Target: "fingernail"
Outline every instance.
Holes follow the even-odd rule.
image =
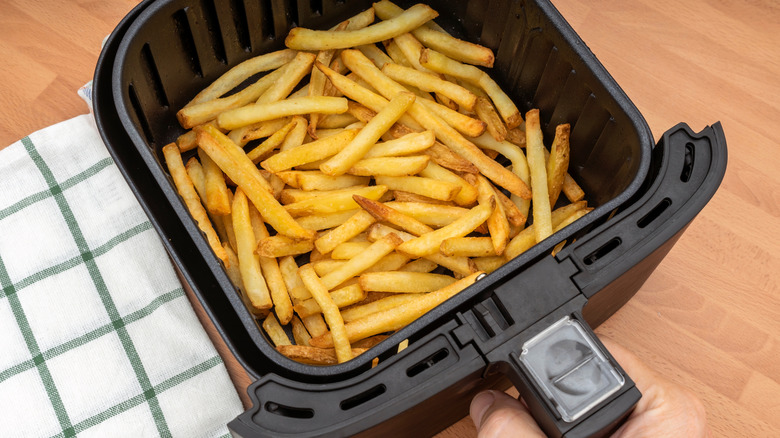
[[[470,415],[477,429],[479,429],[484,415],[485,413],[495,401],[495,394],[491,391],[484,391],[475,396],[470,406]]]

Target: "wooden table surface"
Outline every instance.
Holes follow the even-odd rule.
[[[689,387],[704,400],[714,436],[777,436],[780,432],[780,289],[777,271],[780,266],[780,171],[780,146],[776,140],[780,115],[780,7],[775,0],[730,1],[726,0],[690,0],[683,2],[667,0],[557,0],[555,4],[646,117],[656,139],[676,123],[684,120],[696,131],[721,120],[729,146],[729,166],[721,188],[636,296],[596,331],[629,347],[644,361],[673,380]],[[134,4],[132,0],[2,0],[0,10],[0,148],[32,132],[88,111],[75,91],[91,78],[102,40]],[[440,434],[444,437],[475,436],[474,426],[466,418]],[[249,382],[240,370],[232,367],[234,380],[239,387]]]

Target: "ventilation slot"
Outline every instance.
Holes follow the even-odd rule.
[[[322,16],[323,6],[322,0],[309,0],[309,7],[312,15],[317,16]]]
[[[669,198],[665,198],[648,213],[637,222],[637,226],[640,228],[644,228],[660,217],[667,208],[671,206],[672,202]]]
[[[406,373],[408,377],[413,377],[431,368],[443,360],[449,355],[449,351],[446,349],[441,349],[416,364],[408,368]]]
[[[230,0],[230,7],[235,28],[239,44],[246,52],[251,52],[252,48],[248,29],[249,29],[245,7],[243,0]]]
[[[260,3],[260,24],[262,31],[262,35],[264,39],[271,39],[275,37],[275,30],[273,18],[273,8],[271,0],[262,0]]]
[[[615,236],[614,238],[584,258],[584,263],[587,265],[592,265],[615,249],[618,248],[621,243],[621,239]]]
[[[345,411],[351,409],[369,401],[385,393],[386,389],[385,385],[380,384],[370,389],[348,399],[341,402],[340,404],[340,408]]]
[[[223,64],[227,64],[226,52],[222,35],[221,29],[219,25],[216,8],[213,0],[203,0],[202,7],[207,28],[213,51],[216,59]]]
[[[682,182],[688,182],[691,176],[694,163],[694,145],[688,142],[685,146],[685,152],[683,168],[681,173],[680,178]]]
[[[146,77],[152,88],[159,105],[167,108],[169,104],[167,97],[165,94],[163,85],[150,48],[148,43],[142,47],[141,54],[141,59],[143,67],[144,68]]]
[[[267,402],[265,405],[265,409],[270,413],[290,418],[309,419],[314,417],[314,410],[307,408],[300,408],[287,406],[279,404],[272,402]]]
[[[197,53],[196,46],[191,30],[185,9],[182,9],[175,12],[172,17],[174,21],[176,32],[180,40],[182,48],[192,71],[200,77],[203,76],[199,58]],[[148,48],[146,45],[144,49]]]
[[[129,99],[135,113],[136,117],[148,144],[150,145],[154,145],[154,140],[151,131],[150,127],[144,113],[133,84],[131,83],[128,88],[128,93]]]

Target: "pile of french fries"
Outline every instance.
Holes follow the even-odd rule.
[[[584,193],[568,173],[569,125],[559,125],[549,151],[543,143],[538,110],[529,110],[524,118],[510,98],[483,69],[493,66],[494,56],[491,49],[452,37],[432,21],[438,13],[422,3],[405,10],[386,0],[327,31],[293,28],[286,40],[287,49],[259,56],[234,67],[197,95],[176,115],[187,132],[162,150],[176,188],[247,305],[282,355],[310,364],[333,364],[348,361],[475,282],[481,274],[490,272],[590,211],[583,199]],[[247,81],[252,84],[231,94],[235,87]],[[562,192],[570,203],[557,202]]]

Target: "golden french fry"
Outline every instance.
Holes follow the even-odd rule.
[[[353,210],[349,210],[341,212],[326,214],[309,215],[296,218],[297,222],[303,227],[307,229],[319,231],[334,228],[342,224],[358,211],[358,209]]]
[[[467,213],[450,224],[437,230],[427,233],[416,238],[403,243],[398,246],[398,251],[407,254],[418,257],[425,256],[437,253],[443,240],[454,237],[463,237],[473,231],[481,224],[487,220],[495,208],[495,198],[490,198],[487,202],[480,204],[472,209]]]
[[[163,147],[163,152],[167,165],[175,186],[201,231],[205,233],[209,244],[214,252],[223,262],[228,263],[227,255],[224,250],[203,206],[190,178],[185,168],[178,148],[174,142]]]
[[[453,200],[455,203],[461,206],[471,206],[476,202],[478,194],[477,189],[462,178],[456,174],[434,163],[428,163],[427,167],[420,172],[420,176],[437,180],[451,182],[460,185],[460,190]]]
[[[226,271],[228,276],[232,283],[239,291],[240,295],[244,296],[243,289],[243,285],[240,272],[239,265],[238,257],[226,241],[225,243],[224,241],[223,246],[228,257],[228,262],[226,265]]]
[[[392,60],[392,63],[403,66],[408,67],[412,67],[411,61],[409,60],[393,38],[382,42],[386,52]]]
[[[363,242],[358,242],[348,241],[339,244],[330,254],[332,259],[337,260],[348,260],[354,257],[359,255],[363,251],[369,247],[371,243],[367,241]]]
[[[303,284],[298,273],[298,266],[293,256],[284,256],[279,259],[279,267],[281,272],[288,292],[294,304],[311,298],[310,293]]]
[[[411,31],[414,36],[424,45],[440,52],[452,58],[466,63],[488,67],[493,67],[495,57],[492,51],[488,48],[452,37],[446,33],[440,31],[434,30],[432,21]],[[373,4],[373,8],[378,16],[383,20],[392,18],[402,13],[403,9],[386,0],[383,0]]]
[[[312,240],[295,240],[283,235],[277,235],[264,238],[260,240],[254,250],[256,254],[265,257],[282,257],[290,255],[294,255],[303,254],[311,251],[314,248]]]
[[[393,61],[389,56],[375,45],[373,44],[366,45],[361,45],[355,48],[362,52],[365,56],[372,60],[377,67],[381,68],[387,63],[392,63]]]
[[[340,308],[362,301],[366,296],[365,292],[358,283],[336,289],[330,292],[331,298],[336,306]],[[300,316],[304,317],[322,312],[318,303],[314,298],[300,302],[295,305],[295,310]]]
[[[307,133],[308,122],[303,116],[293,116],[292,119],[296,124],[288,134],[283,142],[280,146],[280,151],[286,151],[295,147],[302,145],[305,140]]]
[[[289,62],[283,67],[284,71],[281,77],[257,99],[256,104],[266,104],[279,101],[289,95],[304,76],[308,75],[311,70],[316,54],[305,52],[298,52],[293,60]]]
[[[359,122],[357,118],[348,112],[341,114],[333,114],[325,116],[319,120],[314,129],[331,129],[344,128],[354,123]],[[313,69],[313,71],[320,71],[317,69]]]
[[[512,162],[512,172],[518,176],[526,185],[530,186],[531,182],[527,159],[520,148],[513,144],[506,141],[498,142],[491,135],[484,134],[473,141],[481,148],[495,151],[501,154]],[[515,226],[522,226],[526,221],[528,216],[530,205],[530,199],[525,199],[512,194],[511,199],[516,206],[522,218],[522,223],[516,223]],[[518,222],[521,219],[517,218]]]
[[[417,155],[419,156],[395,157],[381,157],[362,159],[356,162],[346,173],[362,176],[411,176],[420,173],[429,163],[430,158],[426,155]]]
[[[382,71],[392,79],[402,83],[414,86],[424,91],[433,92],[443,95],[453,100],[460,106],[469,111],[473,111],[478,97],[464,88],[454,83],[441,79],[439,76],[396,64],[387,64],[382,67]],[[415,59],[419,60],[419,52]]]
[[[324,235],[316,239],[314,243],[316,247],[321,253],[326,254],[330,252],[341,243],[345,242],[363,232],[372,224],[377,220],[372,215],[365,211],[359,210],[347,220],[340,225]]]
[[[308,163],[330,157],[341,151],[357,134],[358,130],[343,130],[341,133],[315,141],[284,151],[278,153],[263,161],[261,165],[264,169],[275,173],[293,168],[302,164]]]
[[[293,309],[291,300],[286,285],[285,281],[277,261],[276,257],[266,257],[258,253],[261,270],[271,297],[276,315],[280,323],[284,325],[288,324],[291,320],[293,315]],[[251,205],[249,207],[249,216],[256,244],[269,237],[268,232],[259,213],[255,207]]]
[[[386,186],[389,190],[399,190],[417,194],[444,201],[449,201],[454,199],[461,190],[461,185],[453,182],[436,180],[431,178],[427,178],[414,176],[402,176],[398,177],[392,176],[375,176],[376,183]]]
[[[401,93],[396,96],[373,118],[368,123],[347,146],[330,159],[320,166],[320,170],[324,173],[335,176],[346,173],[380,138],[407,110],[415,102],[415,96],[410,93]]]
[[[273,313],[269,313],[263,321],[262,326],[275,346],[277,347],[285,345],[291,345],[289,338]]]
[[[245,146],[249,141],[272,136],[280,130],[284,129],[294,118],[286,117],[260,122],[230,131],[227,136],[241,147]],[[216,121],[211,121],[212,126],[217,127]]]
[[[353,358],[350,344],[345,330],[344,323],[338,308],[328,292],[328,288],[315,272],[310,263],[299,268],[299,274],[304,284],[310,292],[312,296],[317,302],[327,323],[330,328],[331,338],[335,347],[337,359],[339,363],[345,362]]]
[[[525,147],[526,141],[525,134],[525,130],[518,127],[508,130],[507,130],[507,134],[505,140],[510,142],[520,147]]]
[[[393,199],[402,202],[412,202],[432,204],[439,205],[453,205],[452,201],[444,201],[435,199],[425,196],[400,190],[392,190]]]
[[[272,52],[251,58],[235,66],[222,75],[211,84],[196,95],[184,108],[197,104],[218,98],[233,89],[252,76],[259,73],[277,68],[292,60],[296,55],[295,51],[287,49]]]
[[[347,100],[340,97],[329,97],[319,96],[317,97],[303,97],[263,104],[251,104],[220,113],[217,119],[218,127],[225,129],[234,129],[254,123],[284,117],[311,113],[316,112],[327,114],[339,114],[347,111]]]
[[[494,247],[495,255],[501,255],[503,252],[509,239],[510,227],[502,203],[496,201],[496,206],[493,212],[487,220],[487,225]],[[492,197],[497,198],[496,192],[487,180],[481,176],[477,176],[477,188],[479,192],[479,203],[488,203],[488,199]]]
[[[314,190],[333,190],[342,189],[358,185],[367,185],[371,178],[351,175],[346,175],[334,176],[326,175],[319,171],[283,171],[276,174],[289,185],[300,189],[309,191]]]
[[[214,128],[205,127],[198,131],[198,143],[205,151],[230,178],[239,185],[261,214],[264,220],[272,226],[277,232],[294,238],[305,239],[310,239],[314,237],[314,232],[301,227],[264,186],[259,183],[260,179],[267,186],[267,182],[260,174],[248,158],[243,165],[235,161],[222,144],[226,143],[235,146],[226,136]],[[247,167],[252,167],[256,173]]]
[[[206,197],[206,191],[205,176],[203,172],[203,169],[199,161],[195,157],[191,157],[187,162],[185,166],[186,170],[201,201],[204,201]],[[219,236],[222,241],[227,240]]]
[[[393,292],[394,293],[421,293],[434,291],[444,287],[456,281],[456,279],[447,275],[426,273],[393,271],[391,272],[373,272],[361,274],[359,282],[360,288],[365,291]]]
[[[550,206],[554,206],[562,189],[569,164],[569,146],[570,124],[562,124],[557,126],[555,136],[552,144],[549,158],[546,163],[548,190]]]
[[[291,121],[275,132],[259,145],[249,152],[247,154],[248,158],[255,164],[259,162],[274,150],[280,146],[284,141],[289,132],[298,124],[294,121]]]
[[[503,122],[490,101],[485,98],[479,97],[476,102],[474,109],[480,120],[486,123],[488,133],[497,141],[504,141],[507,136],[507,129]]]
[[[227,111],[238,108],[253,102],[283,76],[284,72],[284,68],[282,67],[264,76],[253,84],[237,93],[226,97],[212,100],[192,105],[184,108],[177,113],[177,117],[182,127],[186,129],[200,125],[215,119],[221,114]]]
[[[342,318],[346,323],[372,315],[382,311],[388,310],[413,301],[419,298],[422,294],[394,294],[363,304],[356,305],[342,310]]]
[[[378,312],[345,324],[344,331],[349,341],[353,342],[374,335],[402,328],[475,282],[482,272],[476,272],[436,291],[424,294],[417,299],[388,310]],[[336,342],[340,342],[341,333],[333,333],[333,337],[329,334],[311,339],[310,344],[322,348],[328,348]]]
[[[198,151],[203,171],[206,197],[204,198],[207,210],[212,214],[217,215],[225,215],[230,213],[230,202],[228,196],[228,189],[226,185],[223,172],[206,153],[199,149]]]
[[[276,347],[281,354],[288,358],[305,364],[314,365],[334,365],[339,363],[336,352],[333,348],[318,348],[305,345],[281,345]],[[353,357],[361,354],[368,350],[365,348],[351,348],[351,353]]]
[[[536,244],[535,225],[534,223],[513,237],[507,245],[504,254],[505,260],[511,260],[532,247]],[[568,217],[579,210],[585,209],[586,205],[586,201],[579,201],[574,203],[563,206],[553,211],[551,215],[551,222],[553,227],[557,227],[561,223]]]
[[[533,200],[533,219],[537,244],[552,234],[551,211],[547,186],[546,162],[544,158],[544,148],[538,110],[534,109],[526,112],[526,127],[528,163],[532,182]]]
[[[315,214],[332,213],[355,209],[358,207],[352,197],[358,195],[374,200],[378,199],[387,191],[387,187],[378,182],[378,185],[360,188],[353,191],[339,191],[332,194],[317,197],[285,205],[284,208],[294,217]]]
[[[259,313],[271,308],[273,304],[269,290],[261,270],[260,259],[254,252],[256,237],[251,222],[248,201],[243,191],[239,187],[234,195],[231,214],[237,243],[237,252],[240,270],[245,292],[252,306],[253,312]]]
[[[468,137],[476,137],[483,134],[486,128],[486,123],[482,121],[461,113],[441,104],[431,100],[420,100],[420,104],[425,107],[432,114],[440,119],[449,126],[453,128],[458,132]]]
[[[480,257],[494,256],[497,254],[493,245],[493,240],[489,237],[456,237],[443,240],[440,246],[440,252],[445,255],[451,256]]]
[[[309,346],[309,341],[311,337],[305,326],[301,320],[298,316],[293,316],[291,323],[292,327],[291,329],[296,346]]]
[[[424,49],[421,54],[420,59],[420,63],[425,67],[438,73],[451,75],[469,82],[480,87],[488,94],[507,125],[508,130],[514,128],[523,122],[521,114],[514,103],[498,85],[488,74],[474,66],[463,64],[431,49]]]
[[[476,166],[446,146],[436,141],[425,153],[430,156],[432,161],[443,167],[459,172],[470,173],[478,173],[479,171]]]
[[[352,195],[366,189],[369,186],[358,185],[360,186],[354,186],[342,189],[330,190],[318,190],[308,191],[299,189],[289,188],[283,190],[281,196],[281,202],[284,204],[289,204],[293,203],[325,196],[344,194]]]
[[[318,31],[299,27],[291,30],[285,40],[285,45],[289,48],[297,50],[317,50],[340,49],[374,43],[389,39],[412,30],[438,16],[437,12],[425,5],[417,4],[395,17],[358,30],[348,31]]]
[[[439,265],[432,261],[427,259],[422,258],[410,262],[406,264],[398,269],[399,271],[408,272],[422,272],[422,273],[434,271]]]
[[[425,151],[433,145],[435,141],[435,136],[430,130],[418,133],[411,133],[396,139],[378,143],[373,146],[364,156],[364,159],[393,156],[400,156],[413,154]]]
[[[387,222],[397,226],[417,236],[433,231],[432,228],[411,217],[399,212],[384,204],[356,195],[353,199],[366,211],[378,220]]]
[[[487,256],[483,257],[475,257],[471,259],[474,263],[479,271],[483,271],[486,273],[491,273],[499,268],[505,264],[507,260],[502,256]]]
[[[360,257],[356,257],[348,261],[342,266],[322,277],[322,282],[327,289],[332,289],[347,280],[358,275],[394,250],[403,241],[396,235],[391,233],[372,243]]]
[[[328,332],[328,328],[322,314],[315,314],[301,319],[302,322],[311,336],[314,337],[321,336]]]

